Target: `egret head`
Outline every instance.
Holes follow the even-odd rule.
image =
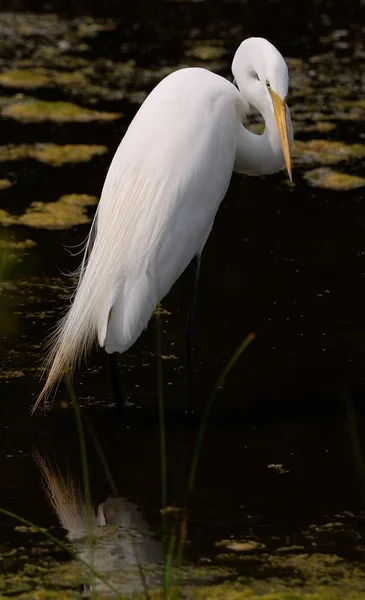
[[[232,71],[240,91],[245,100],[260,111],[265,118],[269,110],[274,116],[279,133],[285,162],[288,173],[291,180],[291,166],[290,147],[288,129],[286,99],[289,81],[288,68],[281,54],[270,42],[263,38],[249,38],[241,43],[234,57],[232,65]]]

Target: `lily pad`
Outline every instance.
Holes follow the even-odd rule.
[[[33,145],[23,144],[16,146],[11,145],[5,146],[0,146],[0,162],[15,161],[29,159],[34,159],[52,166],[61,166],[68,163],[78,163],[90,161],[94,156],[99,156],[105,154],[108,150],[107,146],[98,145],[76,144],[70,144],[60,145],[49,143],[39,143]],[[0,182],[0,189],[3,189]]]
[[[120,113],[103,112],[87,109],[72,103],[60,101],[54,102],[39,100],[31,98],[26,98],[12,104],[4,107],[1,112],[2,116],[26,123],[31,122],[43,122],[50,121],[58,123],[67,122],[81,122],[104,121],[109,121],[117,119],[121,116]]]
[[[311,170],[305,173],[304,177],[311,186],[316,187],[341,191],[347,191],[365,186],[365,178],[357,176],[350,175],[336,171],[330,168],[323,167]]]
[[[34,89],[48,85],[50,82],[49,78],[46,73],[41,70],[38,71],[21,69],[13,69],[15,70],[10,70],[4,73],[0,73],[0,85],[11,88],[19,88]]]
[[[361,158],[365,157],[365,145],[361,144],[354,144],[350,145],[339,141],[331,141],[320,139],[307,141],[295,141],[293,145],[292,155],[298,164],[306,165],[317,164],[329,165]]]

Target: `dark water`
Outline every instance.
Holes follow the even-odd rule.
[[[340,519],[342,530],[356,532],[354,543],[343,535],[316,539],[317,549],[359,559],[364,532],[361,512],[365,502],[361,449],[364,426],[365,358],[365,266],[363,188],[345,192],[309,188],[303,177],[303,165],[294,166],[295,188],[288,185],[285,173],[258,179],[234,175],[205,250],[199,295],[197,346],[197,418],[190,424],[184,418],[186,391],[183,336],[191,273],[184,273],[162,304],[171,314],[164,317],[164,354],[177,357],[163,363],[167,420],[168,502],[180,506],[185,504],[188,466],[201,412],[221,369],[243,338],[254,330],[258,336],[233,370],[214,407],[203,448],[189,521],[190,558],[215,555],[214,544],[218,539],[257,537],[273,552],[280,545],[299,545],[311,549],[306,532],[311,524]],[[44,231],[12,226],[4,233],[13,240],[34,239],[38,245],[14,265],[3,286],[1,365],[1,424],[3,445],[0,466],[1,505],[43,526],[59,526],[42,487],[40,473],[31,455],[34,447],[79,479],[81,475],[79,443],[72,411],[59,408],[66,395],[61,389],[53,410],[30,418],[29,409],[39,389],[38,372],[42,342],[62,311],[67,280],[60,271],[75,270],[80,258],[70,256],[63,246],[80,244],[87,235],[88,225],[61,231]],[[87,2],[52,2],[35,7],[32,2],[0,2],[0,9],[60,14],[63,20],[87,15],[114,19],[118,26],[88,39],[87,60],[125,61],[133,58],[141,72],[187,62],[185,52],[196,39],[219,41],[226,51],[218,66],[221,73],[229,76],[230,57],[241,40],[250,35],[266,35],[287,57],[303,59],[306,71],[312,56],[333,53],[333,90],[338,82],[337,58],[349,58],[346,68],[357,83],[352,98],[360,98],[361,16],[358,3],[328,2],[158,2],[152,11],[149,3],[138,2],[122,11],[118,2],[105,2],[95,9]],[[155,366],[155,329],[154,322],[130,351],[118,358],[130,407],[121,422],[114,417],[105,353],[98,351],[75,377],[75,390],[94,427],[120,494],[137,505],[153,530],[160,527],[160,477]],[[108,145],[109,153],[86,164],[52,168],[33,161],[0,164],[1,176],[16,180],[18,185],[1,193],[1,208],[20,215],[33,200],[54,201],[65,193],[86,193],[98,196],[113,152],[137,108],[136,102],[97,99],[94,106],[101,110],[123,110],[124,118],[107,124],[22,124],[2,119],[1,143],[96,143]],[[92,495],[95,505],[104,500],[112,491],[90,440],[88,440]],[[335,129],[319,137],[353,143],[364,140],[364,121],[333,119]],[[323,100],[328,81],[313,78],[311,95],[297,95],[290,104],[300,110],[327,112]],[[7,545],[25,544],[24,535],[14,533],[14,523],[1,516],[0,540]],[[25,93],[44,99],[77,101],[71,93],[44,89]],[[364,161],[356,160],[342,167],[347,173],[361,175]],[[134,78],[135,89],[149,92],[153,78]],[[31,36],[18,55],[42,41],[42,36]],[[0,47],[3,71],[12,47]],[[313,136],[303,131],[295,137],[305,140]],[[268,465],[284,465],[282,473]]]

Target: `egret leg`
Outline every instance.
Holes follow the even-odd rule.
[[[198,288],[201,260],[201,254],[197,254],[193,260],[194,272],[189,302],[187,322],[185,331],[186,351],[187,377],[187,414],[191,415],[194,408],[194,382],[195,360],[195,324]]]
[[[112,354],[108,354],[109,360],[110,373],[112,388],[113,397],[115,404],[117,413],[121,413],[122,409],[125,407],[125,403],[124,399],[119,375],[117,362],[114,353]]]

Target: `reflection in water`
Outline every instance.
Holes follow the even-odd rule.
[[[69,473],[65,476],[45,458],[35,451],[34,457],[44,479],[46,492],[57,515],[61,526],[66,530],[68,539],[73,542],[74,548],[80,558],[90,564],[123,594],[130,594],[143,591],[160,583],[160,571],[159,564],[162,560],[162,552],[161,543],[153,538],[153,533],[135,505],[122,497],[115,498],[109,497],[95,509],[87,510],[87,506],[78,482]],[[91,586],[98,591],[106,591],[106,585],[96,579]],[[92,544],[89,543],[92,535]]]

